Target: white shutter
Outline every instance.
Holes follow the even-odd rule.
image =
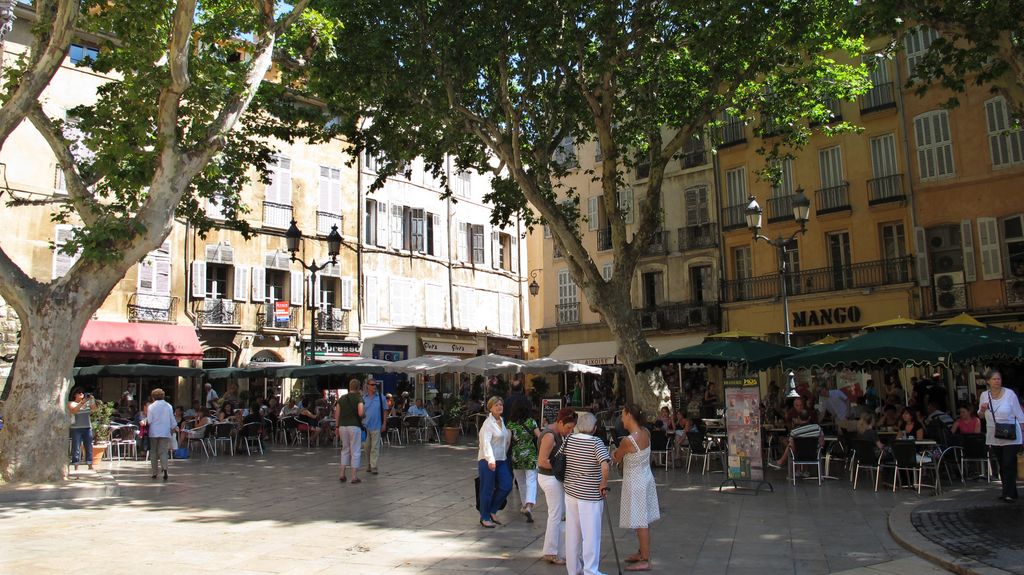
[[[600,198],[598,195],[594,197],[588,198],[588,230],[593,231],[598,230],[599,223],[598,218],[598,202]]]
[[[249,268],[246,266],[234,266],[234,275],[233,298],[236,301],[241,301],[243,302],[247,299],[248,287],[247,283]]]
[[[501,237],[499,231],[492,231],[492,245],[491,262],[492,268],[496,269],[500,267]]]
[[[975,259],[972,223],[969,218],[961,221],[961,230],[963,257],[963,261],[965,280],[969,282],[976,281],[976,263]]]
[[[458,253],[457,260],[464,262],[468,262],[472,260],[471,255],[469,252],[469,243],[468,239],[469,227],[466,222],[457,222],[457,239]]]
[[[165,295],[169,295],[171,290],[170,280],[171,274],[171,263],[169,258],[163,257],[155,259],[155,272],[153,288],[154,293]]]
[[[511,270],[513,274],[519,274],[519,257],[520,255],[518,247],[518,239],[517,234],[512,234],[510,237],[510,252],[508,256],[510,258],[511,266]]]
[[[632,224],[634,221],[634,199],[633,190],[630,186],[629,188],[625,188],[620,191],[619,207],[622,212],[624,221],[627,224]]]
[[[549,226],[545,224],[543,227],[544,233],[544,238],[551,238],[552,234]]]
[[[261,303],[265,302],[266,296],[266,269],[258,266],[253,266],[251,269],[251,300],[255,303]]]
[[[395,249],[403,249],[404,245],[404,206],[397,204],[390,204],[391,224],[391,247]]]
[[[444,248],[445,250],[445,241],[444,243],[445,234],[441,224],[441,217],[437,214],[431,214],[433,231],[433,255],[440,258],[445,258]]]
[[[78,259],[81,253],[80,249],[75,255],[68,255],[60,251],[60,247],[70,240],[73,235],[73,228],[69,225],[60,224],[55,227],[55,234],[52,273],[53,279],[64,276],[71,268]]]
[[[304,285],[303,272],[292,270],[290,273],[290,304],[301,306],[303,303],[303,291]]]
[[[351,310],[352,307],[354,284],[353,278],[349,277],[341,278],[341,309],[346,310]]]
[[[316,275],[312,280],[313,286],[312,284],[311,292],[313,301],[311,306],[317,310],[321,309],[322,302],[321,293],[321,275]],[[334,302],[325,302],[329,304]]]
[[[364,305],[365,322],[368,324],[380,324],[379,304],[378,281],[376,276],[364,276],[364,292],[365,296]]]
[[[204,299],[206,296],[206,262],[201,260],[194,260],[191,265],[192,269],[191,280],[191,290],[192,298],[197,299]]]
[[[612,277],[613,273],[613,264],[604,264],[602,268],[602,278],[606,281],[610,281]]]
[[[998,223],[996,218],[986,217],[978,217],[977,221],[979,230],[979,245],[982,261],[982,277],[986,280],[1003,278],[1002,267],[1002,262],[999,241]]]
[[[930,286],[930,278],[927,253],[926,248],[926,236],[923,227],[914,227],[915,237],[915,247],[918,282],[919,286]]]
[[[389,230],[388,220],[389,216],[388,212],[387,203],[380,201],[376,202],[377,209],[376,226],[377,224],[376,245],[383,247],[387,247]]]

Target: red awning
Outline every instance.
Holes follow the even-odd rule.
[[[199,360],[203,359],[203,350],[193,327],[187,326],[141,323],[106,322],[91,320],[86,326],[80,341],[80,355],[116,360],[140,359],[145,360],[172,360],[176,359]]]

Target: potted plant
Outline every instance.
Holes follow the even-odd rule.
[[[450,445],[456,444],[458,437],[461,432],[461,420],[466,410],[461,397],[455,396],[445,414],[445,425],[443,429],[445,442]]]
[[[113,403],[95,400],[95,408],[90,411],[90,422],[92,430],[93,442],[93,463],[101,461],[109,446],[110,432],[109,424],[113,410]]]

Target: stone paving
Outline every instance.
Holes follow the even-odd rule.
[[[419,445],[385,448],[379,476],[361,474],[362,485],[338,483],[337,449],[274,448],[262,456],[225,456],[172,462],[170,481],[151,480],[147,462],[104,462],[98,473],[112,476],[118,487],[118,496],[68,500],[0,503],[0,573],[163,573],[332,573],[478,573],[561,574],[566,570],[541,562],[545,510],[542,493],[538,498],[538,523],[528,524],[518,513],[518,496],[514,495],[502,516],[506,524],[492,531],[479,528],[473,504],[476,447]],[[653,526],[654,573],[742,575],[748,573],[824,574],[854,569],[861,574],[942,572],[902,549],[887,532],[887,513],[892,507],[919,503],[917,494],[852,490],[847,481],[789,484],[780,475],[772,477],[776,492],[756,495],[717,492],[721,474],[705,475],[678,470],[656,471],[663,519]],[[617,573],[606,526],[602,549],[602,571]],[[622,555],[636,550],[633,532],[614,528]],[[617,494],[612,491],[612,518],[618,524]]]

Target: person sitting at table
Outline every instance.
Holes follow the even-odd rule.
[[[857,425],[857,432],[856,439],[861,440],[871,441],[881,450],[884,446],[879,440],[878,433],[875,427],[876,418],[871,412],[863,412],[860,416]]]
[[[184,412],[184,417],[188,419],[195,418],[200,408],[200,400],[193,400],[189,409]]]
[[[819,440],[819,446],[824,446],[824,434],[821,428],[817,423],[816,411],[807,408],[802,397],[794,398],[793,406],[786,414],[786,426],[790,431],[789,437],[782,440],[783,454],[776,462],[768,461],[768,466],[774,469],[780,469],[787,463],[793,438],[800,437],[812,437],[817,436]]]
[[[953,423],[952,432],[956,434],[976,434],[981,433],[981,420],[975,415],[975,411],[972,407],[962,404],[959,408],[959,418]]]
[[[306,408],[300,408],[297,417],[299,423],[297,428],[301,431],[308,431],[309,435],[309,442],[316,446],[321,430],[317,414]]]
[[[663,430],[668,433],[673,433],[675,430],[675,425],[668,406],[662,406],[656,421],[662,423]]]
[[[897,428],[897,439],[907,439],[924,440],[924,427],[918,420],[911,408],[907,407],[900,413],[900,422]]]
[[[414,416],[430,418],[430,415],[423,405],[423,400],[420,398],[416,398],[414,405],[410,407],[406,415],[409,416]]]
[[[767,420],[774,420],[782,415],[782,401],[780,388],[773,379],[769,384],[768,391],[763,403]]]
[[[187,429],[180,428],[179,437],[179,444],[186,445],[189,439],[202,439],[206,432],[206,426],[212,423],[211,419],[206,408],[201,407],[197,409],[196,417],[191,428]]]
[[[948,429],[952,427],[954,421],[952,417],[941,409],[937,401],[933,399],[929,399],[927,402],[927,408],[928,414],[925,420],[925,428],[936,423],[940,423]]]
[[[298,407],[294,398],[289,398],[285,406],[281,410],[280,417],[297,417],[302,409]]]
[[[881,420],[878,423],[879,430],[884,431],[896,431],[900,422],[900,409],[893,405],[887,405],[883,408]]]

